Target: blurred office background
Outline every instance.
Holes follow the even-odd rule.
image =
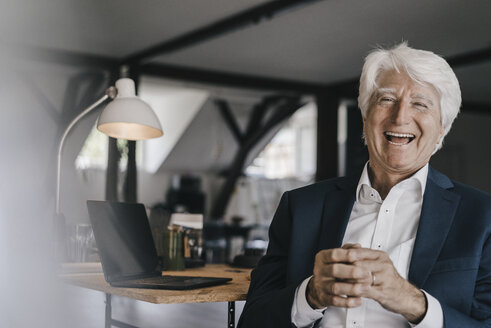
[[[61,134],[72,119],[103,94],[104,90],[124,73],[137,81],[139,96],[153,107],[165,133],[161,139],[132,143],[110,140],[94,128],[100,108],[81,121],[68,137],[62,159],[61,209],[65,217],[67,239],[75,226],[89,223],[85,201],[89,199],[138,201],[146,205],[149,215],[167,215],[173,212],[202,212],[209,230],[210,248],[223,250],[209,253],[208,261],[229,262],[250,242],[267,240],[267,230],[282,192],[337,175],[358,174],[368,157],[361,140],[361,118],[356,103],[358,79],[365,55],[377,45],[389,46],[406,39],[412,47],[430,50],[447,58],[460,80],[464,106],[441,150],[430,160],[432,165],[454,179],[491,193],[491,153],[488,142],[491,136],[491,42],[490,1],[471,1],[334,0],[314,1],[216,0],[200,1],[102,1],[21,0],[0,3],[1,77],[0,86],[1,108],[0,257],[0,316],[6,327],[101,327],[104,323],[104,293],[61,284],[55,279],[58,268],[53,244],[56,167],[56,153]],[[226,304],[157,305],[115,297],[113,303],[113,317],[141,327],[214,327],[226,325]],[[97,260],[97,254],[90,254],[83,260]],[[237,303],[237,317],[244,303]]]

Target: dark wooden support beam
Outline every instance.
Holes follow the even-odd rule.
[[[472,51],[465,53],[446,57],[447,61],[451,67],[455,68],[468,65],[473,65],[477,64],[491,60],[491,47],[486,47],[488,48],[483,48],[478,50]]]
[[[338,129],[337,125],[338,119],[338,111],[340,99],[337,95],[329,92],[326,92],[316,95],[317,111],[317,162],[316,181],[320,181],[326,179],[336,177],[338,176],[338,150],[337,139]]]
[[[276,109],[274,114],[268,118],[266,122],[262,125],[260,129],[253,132],[243,145],[250,148],[255,146],[271,129],[295,113],[295,111],[304,106],[305,104],[300,102],[299,98],[293,98],[289,97],[284,99]]]
[[[125,202],[130,202],[135,203],[138,201],[137,194],[137,178],[136,155],[136,141],[129,140],[127,141],[128,157],[127,163],[126,174],[125,179],[123,187],[123,198]]]
[[[252,75],[225,72],[221,71],[210,70],[163,64],[146,64],[141,66],[141,74],[145,75],[178,80],[183,81],[199,83],[222,86],[234,87],[255,90],[291,92],[294,94],[313,94],[323,89],[324,85],[317,83],[303,82],[291,80]]]
[[[348,80],[324,85],[321,91],[316,93],[316,98],[320,94],[331,94],[335,96],[340,99],[344,98],[345,99],[357,99],[359,90],[359,79]]]
[[[472,102],[464,101],[462,105],[461,111],[466,113],[470,112],[486,114],[491,114],[491,103]]]
[[[245,135],[248,136],[252,135],[253,131],[260,125],[265,114],[267,110],[268,106],[267,100],[263,100],[262,102],[256,105],[252,108],[252,112],[249,119],[246,129]]]
[[[119,164],[121,157],[120,151],[117,146],[117,138],[108,137],[108,154],[106,174],[105,199],[111,201],[119,201],[118,192],[118,188]],[[110,73],[110,77],[109,86],[113,85],[119,76],[118,69],[112,69]]]
[[[197,44],[249,26],[258,24],[264,20],[269,20],[280,13],[298,7],[306,5],[310,3],[320,1],[318,0],[277,0],[257,5],[251,8],[208,25],[176,37],[133,54],[126,57],[122,60],[122,64],[128,64],[132,66],[149,60],[157,56],[166,54],[180,50]]]
[[[230,108],[228,104],[225,100],[216,100],[215,103],[217,107],[225,122],[235,138],[238,144],[240,145],[243,143],[243,139],[244,137],[239,127],[235,118],[232,113]]]
[[[343,81],[325,84],[274,78],[263,76],[240,74],[179,66],[153,63],[139,66],[139,74],[184,81],[249,89],[254,90],[286,91],[296,95],[303,94],[318,94],[327,89],[337,93],[341,98],[357,98],[358,79],[350,79]],[[118,58],[37,47],[18,47],[12,50],[15,55],[19,53],[25,58],[53,63],[64,64],[74,66],[97,68],[110,71],[118,68],[122,61]],[[491,46],[477,50],[452,56],[447,56],[446,59],[453,68],[477,64],[491,60]],[[462,110],[474,110],[481,111],[482,106],[464,106]]]
[[[338,168],[339,157],[337,140],[338,132],[338,111],[341,99],[352,99],[356,100],[358,95],[359,81],[355,79],[331,85],[326,87],[320,92],[316,93],[317,115],[317,166],[315,180],[319,181],[338,176],[339,169]]]
[[[245,149],[241,148],[237,153],[227,172],[227,176],[225,181],[213,204],[211,209],[210,214],[211,219],[216,220],[222,219],[224,215],[238,178],[240,177],[242,173],[243,165],[247,157],[247,153],[248,153]]]
[[[118,175],[119,169],[120,153],[117,146],[117,139],[108,136],[108,156],[106,174],[105,199],[111,201],[118,201],[118,194],[117,190],[118,182]]]
[[[137,177],[136,154],[136,141],[132,140],[127,140],[128,153],[128,157],[125,180],[123,186],[124,202],[138,202],[137,187]],[[140,79],[140,72],[137,66],[132,66],[134,67],[129,67],[129,77],[132,78],[135,83],[135,91],[138,95],[138,91]]]
[[[227,179],[219,192],[213,204],[210,214],[211,218],[216,220],[222,218],[225,213],[228,204],[233,192],[236,182],[243,172],[243,167],[249,153],[256,144],[275,126],[293,114],[296,110],[302,106],[297,98],[286,98],[280,103],[274,115],[270,116],[268,120],[262,125],[258,120],[255,129],[251,128],[251,133],[245,137],[244,141],[235,156],[227,172]],[[256,108],[260,108],[266,111],[271,109],[269,100],[265,100]]]

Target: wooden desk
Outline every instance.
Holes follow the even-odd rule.
[[[70,284],[99,291],[106,293],[106,328],[113,326],[120,327],[135,327],[113,319],[111,313],[111,295],[121,296],[137,300],[158,304],[194,303],[211,302],[228,302],[228,328],[235,328],[235,301],[241,301],[246,299],[248,289],[250,281],[250,269],[240,269],[224,265],[207,265],[201,268],[187,269],[184,271],[164,271],[163,274],[168,275],[200,276],[221,277],[229,277],[233,280],[227,284],[184,291],[112,287],[105,281],[100,264],[88,263],[79,263],[75,264],[67,264],[63,266],[64,273],[60,275],[61,279]]]

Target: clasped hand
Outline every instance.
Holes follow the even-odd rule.
[[[401,314],[409,321],[414,323],[420,321],[426,312],[426,298],[421,291],[399,275],[391,260],[386,252],[363,248],[358,244],[347,244],[340,248],[324,250],[317,253],[314,265],[313,276],[308,285],[306,294],[307,300],[313,308],[321,308],[331,306],[350,308],[360,306],[362,302],[362,297],[374,300],[390,311]]]

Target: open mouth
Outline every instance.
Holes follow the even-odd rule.
[[[415,135],[414,134],[406,133],[398,133],[387,131],[384,134],[389,143],[395,145],[399,145],[399,146],[408,144],[415,139]]]

